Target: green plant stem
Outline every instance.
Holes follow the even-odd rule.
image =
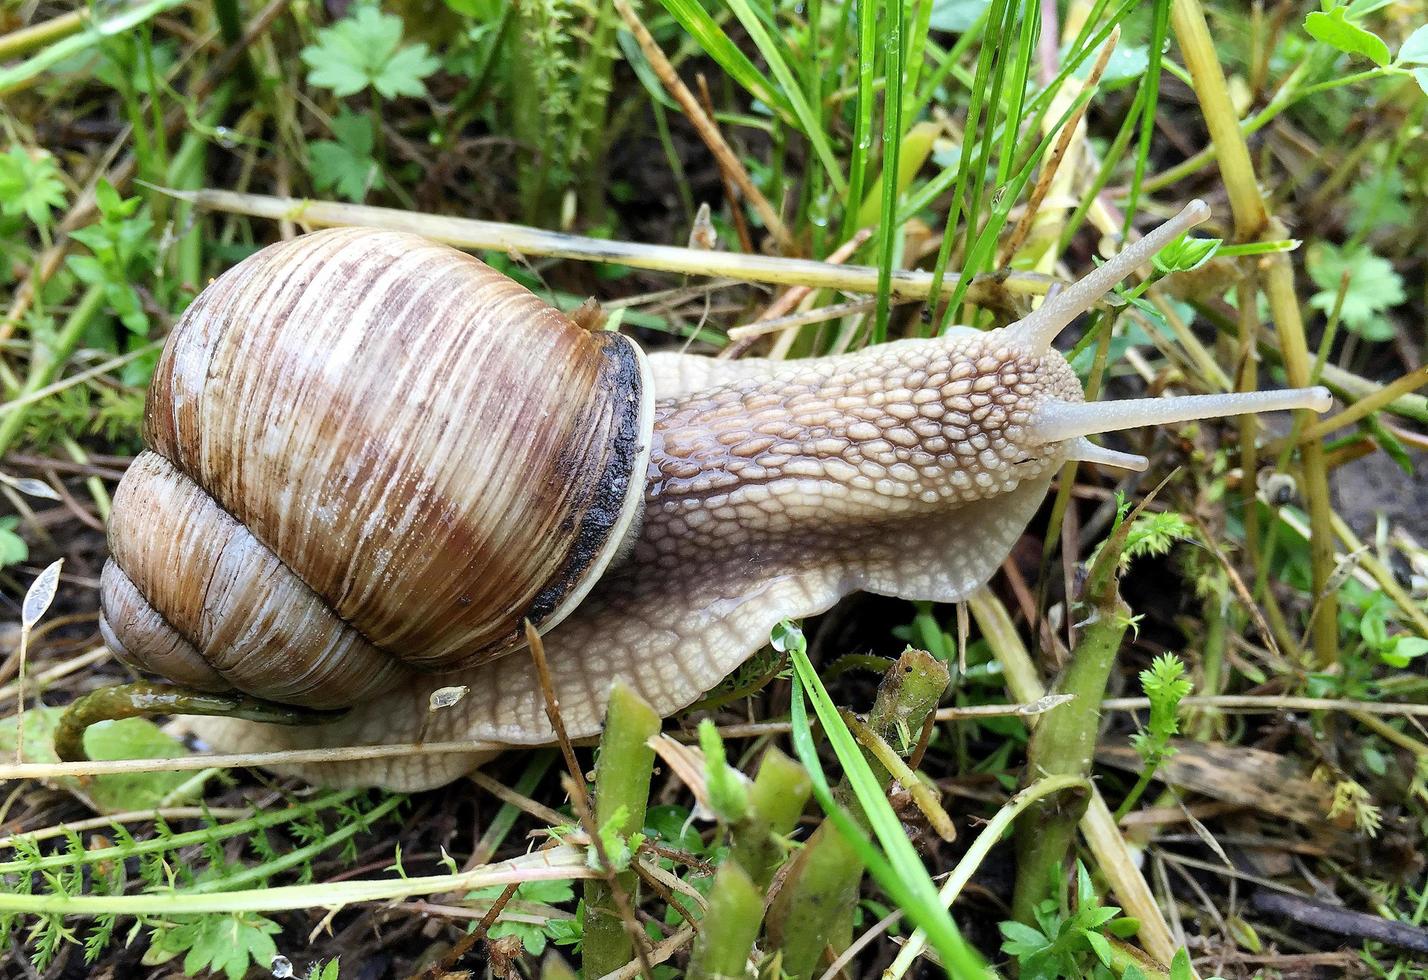
[[[793,744],[813,780],[815,794],[838,833],[846,839],[879,884],[917,926],[926,928],[948,974],[957,979],[985,976],[985,967],[978,953],[966,942],[949,914],[937,904],[936,889],[866,760],[809,660],[800,634],[797,643],[787,648],[794,671],[794,688],[790,706]],[[805,692],[843,769],[847,781],[864,812],[880,847],[874,847],[866,832],[836,799],[825,778],[813,739],[805,702]]]
[[[758,888],[766,889],[783,858],[783,849],[778,840],[793,831],[812,792],[811,781],[803,767],[776,748],[771,747],[765,752],[759,771],[749,792],[749,812],[745,819],[731,828],[732,843],[731,855]]]
[[[903,41],[904,0],[894,0],[884,6],[887,17],[887,29],[884,39],[886,85],[884,90],[883,167],[881,218],[879,229],[879,280],[872,343],[880,343],[886,339],[890,306],[890,286],[893,260],[898,242],[896,218],[898,194],[898,161],[902,143]]]
[[[1227,588],[1222,581],[1220,585],[1212,590],[1203,602],[1205,635],[1200,662],[1201,681],[1199,687],[1203,694],[1209,696],[1220,695],[1224,685],[1223,673],[1225,652],[1230,615]],[[1220,716],[1216,709],[1210,708],[1199,712],[1194,727],[1195,734],[1201,740],[1207,741],[1214,737]]]
[[[251,817],[194,831],[90,850],[77,854],[67,851],[45,856],[36,862],[19,860],[0,863],[0,875],[16,873],[33,873],[104,861],[125,861],[147,854],[200,845],[206,842],[251,835],[264,829],[300,819],[350,800],[361,790],[341,790],[324,795],[302,804],[255,814]]]
[[[1135,806],[1152,780],[1164,757],[1163,753],[1156,753],[1150,758],[1145,760],[1137,781],[1115,812],[1114,816],[1117,822],[1124,818]]]
[[[103,307],[105,292],[103,285],[92,285],[85,290],[58,332],[50,349],[42,350],[38,346],[34,349],[28,375],[16,398],[23,398],[52,382],[79,342],[92,320]],[[0,457],[10,449],[22,430],[27,416],[26,410],[10,411],[0,421]]]
[[[867,727],[905,755],[912,751],[929,714],[935,711],[950,682],[950,673],[946,663],[925,651],[908,647],[887,671],[879,685],[873,706],[868,715]],[[868,758],[876,774],[880,767]]]
[[[1214,146],[1232,209],[1236,242],[1289,238],[1287,229],[1266,208],[1200,0],[1173,0],[1171,20]],[[1333,555],[1332,506],[1322,445],[1313,443],[1302,446],[1303,490],[1310,509],[1311,538],[1310,547],[1315,615],[1311,627],[1316,664],[1322,670],[1338,662],[1338,604],[1329,582],[1334,570]],[[1311,385],[1312,372],[1292,266],[1286,254],[1276,252],[1264,258],[1264,288],[1283,354],[1285,373],[1291,387]],[[1301,426],[1313,419],[1311,413],[1300,413]]]
[[[851,940],[852,916],[864,870],[856,850],[830,821],[824,820],[793,859],[769,910],[768,936],[773,946],[782,952],[782,968],[790,978],[806,978],[816,974],[817,965],[826,947],[841,951]]]
[[[404,794],[395,794],[382,801],[359,820],[349,820],[305,846],[293,850],[267,862],[245,867],[240,871],[199,883],[189,889],[189,894],[203,894],[236,890],[251,883],[262,883],[272,876],[307,862],[323,852],[368,829],[373,821],[380,819],[403,804],[407,799]]]
[[[1099,871],[1110,884],[1128,914],[1141,920],[1139,940],[1145,949],[1163,963],[1169,963],[1178,946],[1130,848],[1097,789],[1092,785],[1089,790],[1090,804],[1079,826]],[[1009,691],[1015,700],[1026,703],[1035,702],[1046,694],[1029,652],[1023,643],[1004,605],[984,586],[966,601],[1003,674]],[[1041,719],[1039,715],[1027,717],[1028,726],[1038,727]]]
[[[1047,712],[1035,729],[1028,747],[1027,772],[1041,777],[1062,776],[1085,778],[1089,773],[1097,738],[1100,716],[1098,707],[1130,618],[1130,611],[1113,586],[1109,595],[1096,596],[1092,603],[1093,622],[1085,628],[1066,669],[1053,688],[1053,694],[1072,694],[1077,699]],[[1087,794],[1082,793],[1038,803],[1023,814],[1017,822],[1017,873],[1013,904],[1013,916],[1024,923],[1034,923],[1034,909],[1052,894],[1087,803]]]
[[[619,682],[612,690],[596,766],[595,799],[595,826],[602,832],[610,829],[625,838],[643,828],[655,751],[646,744],[660,729],[660,716],[630,688]],[[590,879],[583,886],[586,911],[583,946],[585,975],[599,977],[622,967],[634,958],[634,941],[622,917],[609,883],[603,879]],[[635,871],[623,871],[616,877],[625,894],[633,896],[638,882]]]
[[[725,861],[717,872],[687,975],[692,980],[741,980],[748,974],[748,959],[763,919],[763,895],[736,861]],[[586,972],[590,974],[587,939]]]

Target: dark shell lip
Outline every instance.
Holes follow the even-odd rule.
[[[574,544],[557,574],[537,596],[525,615],[542,634],[559,624],[581,603],[620,551],[643,510],[645,473],[651,453],[654,407],[654,388],[649,361],[640,347],[628,338],[614,332],[603,334],[601,388],[628,393],[627,400],[613,426],[597,495],[581,518]]]

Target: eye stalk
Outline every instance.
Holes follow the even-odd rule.
[[[1072,321],[1088,310],[1117,284],[1182,234],[1209,217],[1210,209],[1204,201],[1196,199],[1190,202],[1174,217],[1129,245],[1086,276],[1050,297],[1034,312],[1007,328],[1010,339],[1028,351],[1041,353],[1049,350],[1053,341]]]
[[[1117,452],[1094,445],[1086,436],[1133,428],[1272,411],[1304,409],[1322,413],[1332,405],[1332,396],[1324,386],[1309,388],[1078,403],[1050,400],[1037,408],[1027,426],[1028,438],[1041,443],[1068,442],[1068,459],[1089,461],[1136,470],[1143,470],[1149,465],[1145,457]]]

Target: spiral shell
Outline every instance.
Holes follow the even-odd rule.
[[[214,281],[187,311],[163,350],[147,399],[145,451],[117,489],[110,527],[111,560],[102,573],[103,630],[114,652],[133,664],[201,689],[237,689],[260,697],[324,708],[354,704],[411,670],[442,672],[485,662],[521,646],[526,618],[544,632],[569,614],[599,577],[637,520],[652,428],[652,390],[643,353],[619,334],[585,330],[521,286],[468,255],[408,234],[337,228],[265,248]]]

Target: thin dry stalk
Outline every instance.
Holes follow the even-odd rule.
[[[423,213],[391,208],[206,189],[195,191],[163,189],[168,195],[206,209],[274,219],[291,218],[308,227],[361,226],[411,232],[461,248],[627,265],[635,268],[682,274],[872,294],[877,292],[879,271],[874,267],[756,254],[751,255],[599,239],[500,222]],[[1044,274],[1017,271],[975,276],[968,294],[970,303],[997,301],[1007,291],[1044,296],[1055,280]],[[891,278],[890,295],[925,299],[931,290],[932,273],[919,270],[895,269]]]
[[[1018,222],[1003,248],[997,266],[1005,266],[1018,253],[1030,231],[1069,147],[1078,132],[1091,101],[1085,99],[1061,129],[1056,142],[1046,159]],[[1102,48],[1087,78],[1080,86],[1082,92],[1093,89],[1098,85],[1120,36],[1120,27],[1116,26]]]
[[[878,301],[874,298],[866,298],[812,309],[772,319],[760,319],[753,323],[731,328],[728,332],[729,339],[736,341],[751,341],[761,337],[804,325],[826,321],[872,310]],[[898,302],[912,302],[904,299]]]
[[[605,880],[634,946],[642,975],[652,980],[653,974],[647,955],[645,936],[636,919],[630,898],[611,862],[591,808],[584,775],[577,761],[560,713],[559,703],[552,684],[542,638],[528,619],[525,623],[526,637],[539,680],[547,713],[569,771],[563,782],[581,824],[599,860],[599,872]]]
[[[764,310],[754,323],[765,324],[777,320],[796,308],[812,292],[809,286],[796,286],[787,290]],[[871,227],[858,230],[823,261],[831,265],[844,265],[872,235]],[[718,357],[722,359],[737,358],[753,346],[753,337],[734,338],[731,330],[731,338],[736,341],[719,352]]]
[[[723,168],[723,160],[715,156],[720,166],[721,183],[740,244],[741,250],[747,253],[754,251],[754,245],[743,210],[739,205],[736,178]],[[701,72],[696,75],[704,110],[711,124],[718,130],[716,114],[705,75]]]
[[[614,6],[628,26],[660,81],[680,105],[689,120],[716,159],[722,173],[732,180],[757,212],[784,253],[794,252],[793,239],[782,219],[754,183],[740,159],[724,139],[718,127],[700,106],[694,95],[683,82],[641,20],[626,0],[614,0]]]

